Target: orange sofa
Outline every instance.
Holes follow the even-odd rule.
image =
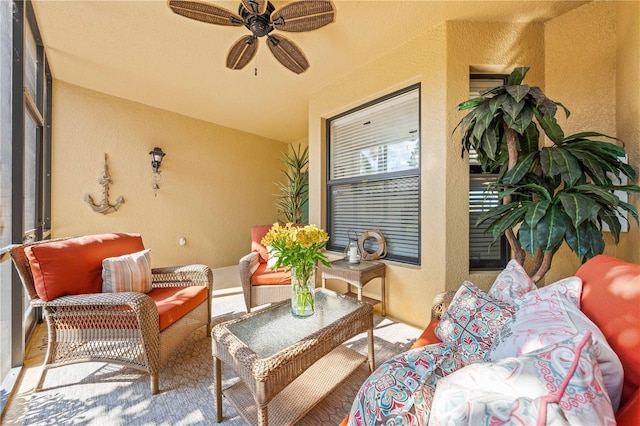
[[[620,406],[616,416],[617,424],[623,426],[640,426],[640,265],[626,262],[610,256],[598,255],[588,261],[579,268],[575,275],[582,279],[581,309],[601,330],[611,347],[617,354],[624,368],[624,379]],[[437,315],[432,315],[432,319],[413,345],[411,349],[435,343],[441,343],[434,332],[439,322]],[[442,302],[442,298],[450,301],[453,293],[443,295],[433,311],[442,313],[448,302]],[[341,425],[347,425],[348,417],[342,421]]]

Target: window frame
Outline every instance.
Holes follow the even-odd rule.
[[[511,255],[507,239],[504,235],[492,245],[497,245],[500,252],[500,259],[477,259],[472,256],[471,245],[472,247],[472,228],[477,228],[470,216],[469,231],[469,272],[476,272],[500,270],[504,269],[510,259]],[[469,163],[469,193],[471,192],[471,184],[473,176],[483,175],[493,177],[497,177],[498,173],[491,173],[483,172],[482,167],[478,164]],[[471,73],[469,76],[469,83],[475,79],[500,79],[505,85],[509,75],[503,74],[485,74]],[[469,210],[471,210],[471,198],[469,194]],[[471,215],[471,211],[468,213]]]
[[[1,283],[10,290],[11,307],[1,306],[2,310],[9,311],[9,335],[5,337],[11,351],[2,354],[10,359],[9,372],[4,371],[0,380],[3,397],[0,401],[0,410],[4,410],[7,400],[3,395],[10,395],[23,362],[26,343],[42,314],[37,310],[32,310],[25,298],[22,283],[16,270],[11,265],[9,250],[15,245],[28,241],[50,238],[51,212],[51,149],[52,127],[52,77],[31,1],[13,0],[9,4],[12,27],[10,31],[12,54],[7,64],[11,69],[10,84],[3,96],[11,97],[8,123],[10,136],[0,141],[10,153],[3,157],[2,167],[11,167],[10,180],[6,188],[10,194],[4,208],[10,209],[11,225],[2,244],[10,243],[0,248],[0,262],[3,268],[12,268],[6,278],[11,283]],[[25,229],[24,221],[26,205],[25,194],[25,175],[26,136],[25,124],[27,114],[36,125],[34,153],[34,195],[31,201],[34,219],[34,229]],[[26,85],[27,32],[30,28],[35,44],[35,62],[36,94],[31,94]]]
[[[404,94],[417,90],[418,99],[417,104],[418,109],[417,114],[418,118],[417,127],[418,155],[419,161],[422,157],[421,124],[422,109],[421,100],[422,92],[420,83],[416,83],[399,90],[397,90],[336,115],[325,120],[326,168],[326,180],[325,184],[326,196],[326,214],[327,230],[330,234],[330,238],[326,248],[331,251],[343,252],[346,245],[337,244],[334,238],[331,238],[331,231],[334,225],[332,211],[332,188],[339,185],[389,181],[404,178],[417,178],[417,244],[415,256],[401,256],[388,253],[385,259],[397,262],[420,266],[421,260],[421,160],[415,169],[363,175],[337,179],[332,179],[331,166],[331,125],[333,121],[361,111]],[[366,242],[364,247],[368,247]]]

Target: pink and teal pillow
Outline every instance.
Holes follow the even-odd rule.
[[[518,301],[519,306],[511,319],[507,321],[494,340],[488,354],[490,360],[521,356],[569,338],[581,330],[590,330],[594,341],[594,352],[603,375],[605,386],[616,412],[619,405],[624,374],[621,362],[598,327],[576,306],[575,296],[580,294],[582,283],[579,277],[571,277],[527,294]]]
[[[426,387],[434,390],[438,379],[447,375],[459,368],[454,355],[453,348],[447,344],[435,344],[410,350],[398,355],[384,363],[374,371],[360,388],[353,403],[349,416],[349,425],[353,426],[389,424],[405,425],[416,424],[425,424],[428,419],[429,410],[418,410],[413,406],[417,403],[422,404],[421,395],[416,402],[416,392],[419,388]]]
[[[469,281],[465,281],[456,293],[446,312],[442,317],[435,331],[436,336],[444,342],[453,345],[457,349],[462,365],[486,361],[486,355],[492,344],[495,335],[502,329],[503,325],[513,314],[515,310],[511,305],[497,301],[488,295]]]
[[[567,339],[518,358],[507,358],[492,362],[469,365],[439,380],[431,408],[431,424],[464,424],[483,425],[512,424],[531,425],[538,424],[615,425],[614,414],[595,355],[595,350],[590,331],[582,331]]]
[[[528,293],[537,289],[535,284],[521,265],[513,258],[507,265],[503,271],[498,275],[489,291],[488,295],[499,302],[513,304],[513,300],[519,298]]]

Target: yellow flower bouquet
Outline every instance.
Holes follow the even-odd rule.
[[[314,284],[311,280],[318,261],[319,262],[330,267],[327,257],[323,253],[330,236],[323,230],[314,225],[308,225],[302,226],[289,223],[282,225],[275,223],[261,241],[264,246],[271,247],[271,254],[276,257],[273,269],[283,267],[292,270],[292,312],[294,316],[301,317],[312,315],[315,309],[314,290]]]

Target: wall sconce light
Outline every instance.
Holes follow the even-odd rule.
[[[166,154],[162,150],[162,149],[158,147],[153,147],[155,148],[151,151],[149,153],[152,159],[151,163],[153,170],[153,178],[154,182],[152,188],[155,192],[155,196],[157,196],[157,191],[160,187],[159,186],[159,182],[162,178],[160,168],[163,158]]]
[[[162,149],[158,147],[154,147],[154,149],[148,153],[150,154],[152,159],[151,163],[154,173],[160,173],[159,169],[162,162],[163,158],[166,154],[162,151]]]

